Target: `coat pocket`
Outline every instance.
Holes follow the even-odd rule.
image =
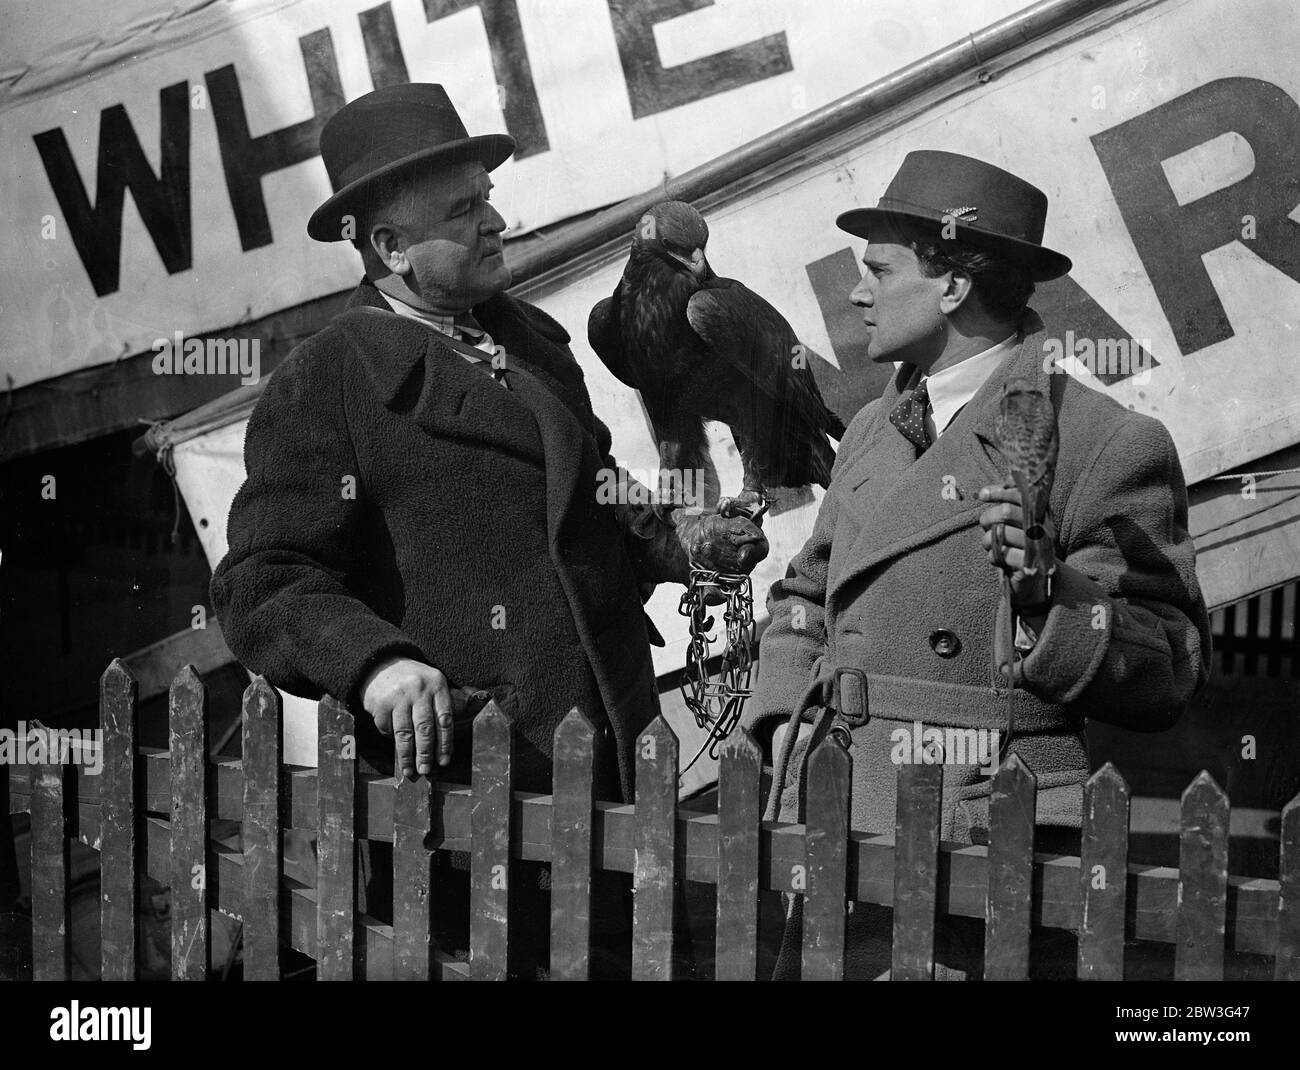
[[[1082,786],[1088,771],[1071,769],[1038,774],[1035,813],[1035,826],[1078,828],[1081,822],[1082,806]],[[984,845],[988,843],[989,812],[993,779],[987,778],[957,789],[954,798],[952,836],[956,841]]]
[[[992,784],[992,778],[986,778],[958,789],[954,797],[951,836],[955,841],[983,845],[988,845],[988,818]]]

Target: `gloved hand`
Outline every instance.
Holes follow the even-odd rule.
[[[715,511],[679,508],[672,511],[671,516],[677,538],[690,563],[700,568],[730,574],[749,574],[769,554],[769,544],[758,523],[745,516],[723,516]]]

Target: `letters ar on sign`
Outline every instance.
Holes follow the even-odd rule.
[[[1243,219],[1250,217],[1254,237],[1246,243],[1252,252],[1300,284],[1300,224],[1290,217],[1300,205],[1300,103],[1275,84],[1260,79],[1235,77],[1211,81],[1090,138],[1126,227],[1183,357],[1233,337],[1234,330],[1202,259],[1204,254],[1242,239]],[[839,368],[856,370],[853,376],[844,375],[813,353],[819,383],[832,409],[851,413],[881,393],[894,368],[869,364],[859,313],[844,299],[861,277],[852,250],[847,247],[806,266]],[[1228,136],[1244,138],[1254,156],[1254,170],[1236,182],[1186,204],[1178,200],[1162,166],[1165,161]],[[1067,324],[1081,337],[1137,340],[1070,276],[1040,285],[1033,304],[1048,325]],[[1095,377],[1109,386],[1171,358],[1139,351],[1127,371],[1103,370]]]

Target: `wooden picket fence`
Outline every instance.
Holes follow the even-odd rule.
[[[1078,936],[1077,975],[1084,979],[1122,980],[1126,938],[1174,944],[1176,979],[1220,979],[1227,949],[1274,956],[1276,979],[1300,979],[1300,796],[1282,811],[1279,881],[1228,876],[1229,801],[1207,773],[1200,773],[1183,795],[1179,869],[1142,865],[1128,859],[1129,792],[1110,764],[1085,783],[1081,858],[1034,853],[1035,779],[1014,755],[994,777],[988,847],[940,842],[940,766],[901,766],[894,836],[849,829],[850,754],[828,740],[811,757],[806,825],[761,821],[761,753],[746,733],[734,733],[722,750],[717,814],[683,810],[677,800],[678,742],[666,721],[656,720],[637,741],[635,806],[594,799],[594,728],[575,710],[555,732],[553,797],[511,791],[512,736],[508,719],[491,704],[473,722],[473,785],[358,777],[351,714],[333,699],[320,702],[318,769],[281,765],[279,697],[260,679],[243,696],[243,760],[207,759],[204,685],[192,667],[181,670],[170,690],[170,749],[137,748],[135,734],[136,682],[119,660],[101,677],[102,773],[73,780],[72,766],[11,768],[10,812],[31,810],[33,977],[56,980],[67,975],[69,841],[77,839],[100,850],[102,978],[133,979],[137,973],[138,874],[146,873],[171,886],[171,976],[189,981],[209,977],[209,910],[241,918],[245,979],[277,979],[286,945],[314,959],[318,979],[504,978],[512,931],[506,891],[515,859],[551,864],[551,978],[583,979],[591,966],[592,873],[601,868],[633,876],[632,976],[668,980],[673,972],[674,882],[681,878],[716,884],[716,978],[753,980],[759,968],[759,890],[795,891],[804,897],[802,974],[805,979],[842,978],[848,901],[893,906],[892,978],[932,978],[936,919],[939,913],[985,919],[985,978],[1024,979],[1028,972],[1031,928],[1069,929]],[[470,852],[470,961],[455,962],[434,947],[430,913],[433,849]],[[355,911],[357,838],[393,843],[393,921],[387,926]],[[315,888],[282,873],[281,836],[289,827],[315,831],[318,840]],[[214,818],[241,822],[241,851],[207,839]]]

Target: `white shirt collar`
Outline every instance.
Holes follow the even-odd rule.
[[[396,314],[418,320],[455,339],[460,340],[491,356],[495,353],[495,345],[490,335],[484,332],[478,341],[472,342],[465,336],[461,325],[457,323],[455,317],[431,313],[411,305],[381,290],[380,295]]]
[[[930,413],[934,426],[931,430],[932,437],[940,436],[962,408],[971,401],[982,385],[999,366],[1016,344],[1018,334],[1014,333],[996,345],[928,377],[922,381],[927,385],[930,407]]]

